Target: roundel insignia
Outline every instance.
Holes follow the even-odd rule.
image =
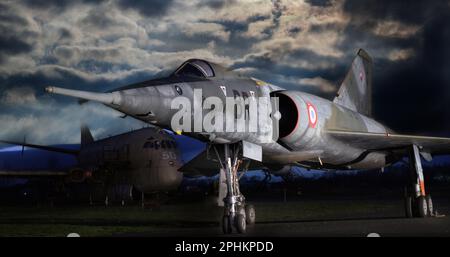
[[[315,127],[317,123],[318,117],[316,108],[311,104],[309,103],[307,103],[307,108],[309,121],[310,127]]]

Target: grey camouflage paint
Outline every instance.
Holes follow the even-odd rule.
[[[387,164],[386,159],[387,151],[370,152],[363,148],[353,146],[351,143],[340,140],[328,134],[327,130],[336,130],[378,133],[387,133],[388,129],[369,117],[371,110],[371,79],[372,75],[371,60],[365,51],[360,50],[336,97],[333,102],[313,95],[297,91],[289,91],[253,78],[243,77],[216,64],[205,62],[203,66],[209,65],[216,76],[212,77],[201,76],[197,78],[183,76],[177,72],[183,71],[183,67],[200,60],[187,60],[170,78],[144,82],[107,93],[93,93],[76,91],[50,87],[46,91],[55,93],[77,97],[88,100],[98,101],[135,118],[161,127],[170,129],[170,121],[176,110],[170,110],[171,99],[179,95],[175,87],[180,87],[183,96],[193,100],[193,89],[202,89],[204,97],[215,96],[223,99],[238,92],[240,95],[253,93],[257,96],[283,95],[288,97],[296,104],[280,115],[292,115],[292,111],[298,110],[298,120],[291,120],[297,123],[296,128],[288,136],[267,142],[261,140],[262,135],[255,133],[218,132],[214,133],[196,132],[187,135],[212,143],[230,143],[245,140],[262,146],[263,152],[263,163],[270,165],[300,165],[317,168],[342,168],[347,169],[380,168]],[[308,105],[313,105],[316,111],[314,115],[317,120],[315,126],[310,126]],[[277,128],[270,124],[272,130]],[[290,157],[285,159],[283,155]]]

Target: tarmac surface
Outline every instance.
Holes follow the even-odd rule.
[[[192,223],[190,227],[181,228],[167,227],[164,231],[123,234],[118,236],[166,236],[207,237],[225,236],[230,237],[274,237],[364,237],[369,236],[392,237],[450,237],[450,217],[442,213],[450,213],[450,202],[443,198],[434,200],[435,205],[439,206],[437,217],[417,218],[405,218],[403,212],[403,206],[401,201],[396,201],[383,199],[374,205],[382,206],[386,202],[386,208],[378,208],[378,212],[370,214],[365,213],[369,208],[363,210],[357,211],[353,215],[351,211],[344,213],[338,207],[324,215],[316,215],[320,218],[309,217],[295,220],[289,219],[284,220],[280,219],[273,221],[269,220],[257,222],[251,226],[247,226],[247,234],[239,234],[235,231],[229,235],[223,235],[220,225],[205,224],[196,226]],[[328,202],[324,200],[321,204],[325,205],[329,204],[332,208],[337,204],[333,199]],[[338,218],[333,218],[334,213]],[[258,218],[258,210],[256,210],[257,216]]]
[[[253,199],[256,211],[256,224],[247,227],[247,234],[239,234],[235,232],[227,237],[365,237],[370,234],[385,237],[417,237],[450,237],[450,202],[447,194],[433,198],[439,217],[419,218],[405,218],[402,198],[354,196],[348,197],[292,197],[286,202],[274,199]],[[213,237],[224,236],[219,222],[221,218],[223,210],[215,205],[212,198],[206,198],[202,201],[190,202],[182,201],[164,204],[157,208],[142,208],[138,205],[129,205],[124,207],[119,205],[105,207],[100,204],[95,206],[82,205],[46,206],[1,206],[0,219],[0,236],[65,236],[70,233],[78,233],[82,236],[133,237]]]
[[[369,236],[392,237],[446,237],[450,236],[450,217],[440,217],[438,218],[415,219],[399,218],[390,218],[333,220],[282,222],[267,222],[259,223],[247,228],[247,234],[239,234],[235,233],[227,236],[236,237],[246,236],[253,237],[364,237]],[[162,232],[154,233],[147,232],[132,234],[124,234],[119,236],[170,236],[205,237],[224,236],[220,228],[193,227],[189,228],[168,229]]]

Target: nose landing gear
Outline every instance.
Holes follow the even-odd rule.
[[[225,176],[227,192],[226,197],[223,199],[224,203],[224,213],[222,219],[222,229],[225,235],[232,233],[234,228],[239,233],[246,233],[248,225],[254,224],[256,215],[253,205],[246,205],[245,198],[240,191],[239,184],[239,178],[237,174],[240,165],[242,164],[243,160],[241,156],[242,146],[238,143],[234,144],[225,144],[219,146],[223,146],[223,154],[219,154],[218,145],[213,146],[222,168],[225,172]]]

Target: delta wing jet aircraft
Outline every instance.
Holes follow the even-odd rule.
[[[67,182],[75,183],[89,180],[102,182],[106,186],[105,204],[108,204],[108,191],[119,192],[124,190],[114,190],[115,185],[129,184],[129,189],[121,193],[126,194],[119,197],[123,200],[142,197],[143,194],[151,194],[156,192],[176,190],[181,183],[183,174],[177,170],[182,166],[179,149],[173,137],[165,131],[156,127],[150,127],[137,130],[95,141],[87,126],[81,126],[81,144],[79,150],[32,144],[0,140],[0,143],[12,144],[54,152],[72,155],[76,157],[79,163],[68,172],[30,171],[2,170],[0,166],[0,176],[17,177],[64,177]]]
[[[359,50],[335,98],[331,101],[303,92],[284,89],[256,79],[244,77],[213,63],[197,59],[188,60],[177,69],[169,77],[141,82],[104,93],[97,93],[51,87],[46,88],[46,92],[100,102],[125,114],[146,122],[200,139],[208,143],[207,150],[182,167],[180,171],[207,174],[223,171],[227,192],[224,202],[223,231],[230,234],[234,228],[241,233],[246,232],[246,224],[254,222],[254,209],[245,204],[245,199],[240,192],[237,172],[265,167],[279,174],[293,166],[299,166],[316,169],[369,169],[382,168],[399,160],[405,156],[409,156],[411,169],[409,184],[405,200],[406,216],[426,217],[433,213],[431,196],[426,193],[421,162],[421,157],[430,161],[433,155],[450,153],[450,139],[397,134],[371,118],[372,64],[371,57],[363,50]]]

